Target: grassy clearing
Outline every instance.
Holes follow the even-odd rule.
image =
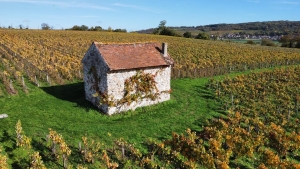
[[[130,111],[126,113],[110,116],[99,114],[96,108],[86,101],[84,97],[83,82],[60,86],[36,88],[32,85],[30,94],[23,96],[16,96],[0,98],[0,113],[6,113],[9,117],[1,120],[0,127],[0,139],[4,141],[7,147],[12,147],[11,140],[15,139],[15,124],[19,118],[22,123],[23,129],[26,135],[38,142],[45,139],[48,129],[51,128],[61,134],[66,139],[67,143],[75,147],[84,135],[109,145],[116,139],[123,138],[128,141],[137,145],[137,147],[142,148],[142,143],[148,138],[155,138],[159,140],[163,140],[171,137],[172,132],[183,133],[185,129],[190,128],[195,131],[199,131],[206,120],[214,116],[220,115],[216,110],[217,106],[205,89],[205,85],[208,79],[203,77],[202,79],[182,79],[172,80],[172,89],[171,100],[158,105],[148,107],[140,108],[135,111]]]
[[[137,110],[111,116],[101,114],[84,98],[83,82],[79,82],[60,86],[44,87],[38,88],[32,85],[28,84],[30,92],[26,95],[21,93],[17,96],[5,97],[0,98],[0,114],[5,113],[10,117],[4,119],[0,119],[0,141],[5,151],[9,156],[11,164],[15,162],[19,156],[15,146],[15,141],[16,137],[15,130],[15,125],[19,119],[22,123],[23,130],[27,136],[33,139],[32,144],[33,148],[42,154],[50,151],[45,146],[45,138],[51,128],[62,134],[68,145],[75,149],[80,141],[82,136],[87,135],[89,139],[93,139],[101,142],[110,147],[116,139],[123,138],[131,143],[135,143],[136,147],[146,152],[146,150],[143,143],[149,138],[154,138],[161,141],[167,139],[171,139],[171,132],[182,133],[189,127],[194,131],[200,131],[210,118],[224,115],[225,113],[219,110],[219,105],[214,99],[213,93],[207,90],[205,86],[210,78],[200,78],[198,79],[175,79],[171,81],[171,87],[173,91],[171,94],[171,100],[157,105],[137,109]],[[221,80],[226,76],[233,77],[240,74],[247,74],[255,71],[247,71],[220,76],[212,77],[217,80]],[[51,160],[43,156],[44,162],[51,167]],[[264,71],[267,69],[261,69],[254,72]]]

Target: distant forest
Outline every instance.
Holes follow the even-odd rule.
[[[300,33],[300,21],[270,21],[266,22],[253,22],[234,24],[217,24],[202,26],[198,26],[194,28],[200,30],[205,31],[209,31],[228,30],[255,30],[259,31],[264,32],[268,35],[282,35],[282,34],[286,35],[292,33],[292,34],[296,34]]]
[[[255,33],[252,34],[261,35],[270,35],[268,36],[285,35],[294,34],[299,35],[300,33],[300,21],[266,21],[264,22],[249,22],[245,23],[229,24],[224,23],[207,25],[199,26],[189,26],[171,27],[167,27],[169,28],[180,31],[188,31],[199,30],[205,32],[215,31],[219,31],[246,30],[251,30]],[[140,33],[153,33],[154,28],[138,31]]]

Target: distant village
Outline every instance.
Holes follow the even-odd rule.
[[[243,35],[237,34],[229,33],[218,37],[218,39],[235,39],[239,40],[244,39],[267,39],[275,41],[277,41],[282,37],[285,35],[277,35],[273,36],[263,35]],[[210,35],[212,39],[215,35]]]

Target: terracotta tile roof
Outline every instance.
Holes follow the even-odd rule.
[[[111,71],[114,70],[132,69],[137,68],[154,67],[159,66],[170,65],[170,63],[166,60],[164,58],[161,52],[161,44],[155,42],[149,43],[124,44],[103,44],[96,42],[94,42],[99,51],[106,62]]]

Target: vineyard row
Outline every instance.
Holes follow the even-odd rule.
[[[0,30],[0,51],[2,59],[6,59],[15,70],[9,70],[7,65],[2,65],[2,70],[7,72],[8,78],[13,80],[13,84],[17,79],[14,75],[14,71],[40,87],[42,83],[49,85],[64,84],[82,79],[82,69],[81,60],[93,41],[96,41],[109,44],[112,43],[136,43],[156,41],[157,42],[167,42],[169,45],[169,53],[175,61],[172,71],[172,78],[193,77],[209,77],[228,73],[232,72],[274,67],[285,65],[295,65],[300,63],[300,51],[295,49],[256,46],[223,42],[198,40],[164,36],[124,33],[100,32],[52,31],[16,30]]]

